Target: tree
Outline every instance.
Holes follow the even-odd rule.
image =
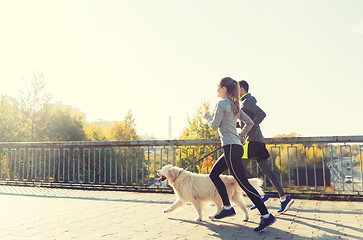
[[[270,153],[270,158],[272,162],[273,166],[272,167],[277,176],[282,175],[282,184],[288,185],[289,170],[288,167],[290,167],[290,170],[298,168],[302,168],[313,169],[323,167],[323,154],[326,159],[329,151],[325,145],[311,144],[312,145],[300,144],[295,144],[291,145],[285,144],[278,144],[276,145],[272,145],[266,146]],[[302,136],[293,132],[289,134],[282,134],[276,135],[273,137],[297,137]],[[294,173],[290,172],[290,176]]]
[[[126,172],[128,168],[131,169],[136,169],[136,174],[138,178],[138,181],[140,184],[143,178],[145,182],[150,176],[147,175],[147,171],[142,169],[148,169],[147,162],[142,159],[145,159],[145,150],[142,146],[141,148],[130,148],[132,149],[124,148],[120,148],[117,154],[117,159],[123,159],[117,164],[120,166],[125,166],[121,168],[121,170],[120,181],[126,183],[131,180],[126,178],[127,174]],[[128,111],[123,121],[121,122],[114,121],[112,126],[109,130],[107,139],[111,140],[118,141],[133,141],[138,139],[136,132],[136,127],[135,120],[132,115],[131,111]],[[131,172],[130,171],[127,173],[132,175],[135,171],[135,170]],[[127,179],[121,179],[122,176]],[[152,170],[149,169],[151,173]]]
[[[37,131],[38,141],[79,141],[86,140],[86,135],[84,129],[84,117],[82,112],[76,111],[71,111],[70,107],[52,106],[49,110],[47,116],[42,116],[41,121],[44,127],[39,129],[39,131]]]
[[[202,105],[197,110],[196,114],[192,119],[189,115],[188,118],[188,122],[189,126],[188,127],[183,129],[182,139],[216,139],[217,137],[217,131],[212,130],[204,119],[204,116],[205,112],[210,111],[210,104],[206,101],[202,103]]]
[[[189,126],[183,129],[182,139],[218,139],[217,131],[212,130],[209,126],[204,117],[205,112],[210,111],[210,104],[205,101],[197,110],[196,115],[192,118],[188,116],[188,122]],[[185,163],[180,162],[179,158],[179,166],[183,167],[190,166],[195,162],[199,160],[203,156],[215,150],[218,146],[199,146],[192,149],[188,147],[181,147],[181,159],[185,159]],[[201,172],[209,172],[212,166],[217,157],[217,153],[211,156],[202,160],[201,167],[197,164],[196,168]]]
[[[309,167],[322,167],[322,149],[317,144],[307,145],[299,144],[295,144],[296,149],[294,153],[291,149],[291,154],[289,155],[294,163],[298,162],[298,166],[301,167],[305,166],[305,164]],[[285,145],[278,145],[281,149],[281,160],[283,166],[287,166],[287,160],[288,148],[291,148],[291,146]],[[275,158],[276,165],[279,165],[280,158],[277,154],[278,149],[276,148],[271,151],[271,156]],[[289,134],[285,134],[275,135],[275,137],[297,137],[302,136],[293,132]],[[324,157],[328,156],[327,155],[324,149]],[[296,158],[297,155],[297,160]]]
[[[109,138],[110,140],[121,141],[132,141],[137,140],[136,128],[135,120],[132,115],[131,111],[128,111],[127,115],[125,117],[124,121],[120,122],[115,121],[110,129],[109,134]]]
[[[20,115],[19,104],[16,99],[9,96],[1,96],[0,115],[0,142],[18,141],[22,141],[24,134],[22,130],[22,124],[20,120]]]
[[[101,127],[94,124],[90,124],[85,127],[85,132],[86,138],[87,140],[98,141],[106,141],[107,139],[106,135],[104,131]]]
[[[38,130],[42,125],[37,125],[39,118],[40,113],[43,112],[43,116],[48,111],[47,106],[51,98],[50,93],[46,91],[45,86],[46,88],[46,83],[44,79],[44,75],[41,73],[37,73],[33,75],[33,81],[27,84],[27,86],[24,90],[20,91],[21,95],[20,101],[21,100],[22,119],[24,130],[25,135],[26,133],[25,140],[33,141],[37,138],[35,134]]]

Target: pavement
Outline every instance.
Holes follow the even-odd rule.
[[[263,233],[256,233],[253,229],[258,225],[260,217],[257,210],[249,211],[251,219],[247,222],[242,222],[243,214],[241,209],[236,208],[237,215],[232,217],[217,221],[211,221],[206,216],[215,212],[215,205],[206,205],[204,221],[196,222],[197,214],[192,205],[186,205],[172,213],[164,214],[161,209],[167,208],[175,199],[174,194],[160,193],[145,193],[118,191],[99,191],[10,186],[0,185],[0,240],[23,239],[49,240],[56,239],[113,239],[164,239],[168,240],[181,239],[291,239],[363,239],[363,202],[324,201],[295,199],[295,202],[286,214],[280,215],[276,213],[279,207],[279,199],[272,199],[267,205],[268,209],[277,217],[277,221]]]

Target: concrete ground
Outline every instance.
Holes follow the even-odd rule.
[[[165,239],[169,240],[176,239],[363,239],[363,202],[322,201],[297,199],[288,212],[282,216],[276,213],[279,207],[278,199],[273,199],[267,205],[269,210],[279,219],[263,233],[256,233],[253,229],[258,225],[259,217],[257,210],[249,211],[251,219],[247,222],[242,222],[243,214],[241,210],[237,208],[237,215],[220,221],[212,221],[207,218],[208,214],[214,213],[215,207],[211,205],[206,206],[204,221],[196,223],[197,214],[193,206],[188,205],[172,213],[165,214],[161,211],[175,200],[174,194],[125,192],[117,191],[93,191],[7,186],[1,185],[0,190],[0,239],[8,240],[17,239],[34,239],[38,240],[65,239]]]

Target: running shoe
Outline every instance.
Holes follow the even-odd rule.
[[[236,213],[234,209],[235,208],[232,208],[228,210],[227,210],[223,208],[221,212],[215,216],[215,219],[221,219],[227,217],[236,215]]]
[[[270,198],[266,195],[265,194],[262,198],[262,200],[264,203],[268,203],[270,200]],[[257,208],[255,205],[250,208],[252,210],[253,210]]]
[[[294,202],[295,201],[288,196],[287,195],[285,201],[281,202],[281,208],[277,211],[280,215],[281,214],[285,213]]]
[[[271,225],[275,222],[276,222],[276,218],[271,214],[270,215],[268,218],[265,218],[261,216],[261,218],[259,226],[254,229],[256,232],[260,232],[259,233],[264,231],[267,227]]]

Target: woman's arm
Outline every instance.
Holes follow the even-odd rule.
[[[206,113],[205,115],[206,121],[207,119],[208,124],[213,130],[217,130],[220,124],[224,117],[225,107],[222,101],[220,101],[217,106],[215,115],[214,116],[214,120],[209,113]]]

